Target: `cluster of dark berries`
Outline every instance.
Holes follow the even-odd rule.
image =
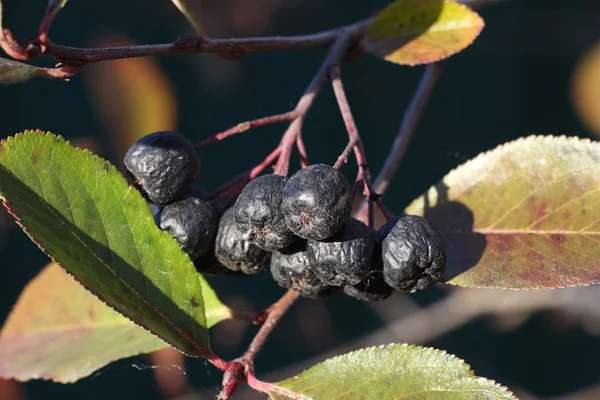
[[[143,138],[130,148],[125,158],[126,175],[148,200],[158,225],[176,239],[203,273],[231,273],[252,276],[270,266],[272,276],[282,287],[295,290],[305,297],[319,298],[343,289],[346,294],[362,300],[380,301],[388,297],[394,289],[413,292],[442,280],[445,264],[445,252],[441,236],[424,218],[407,215],[392,219],[377,232],[351,216],[351,188],[345,177],[336,169],[324,164],[312,165],[297,172],[289,178],[274,174],[263,175],[253,180],[242,190],[233,207],[223,211],[208,201],[206,193],[194,184],[198,175],[200,162],[193,146],[186,138],[176,132],[156,132]]]

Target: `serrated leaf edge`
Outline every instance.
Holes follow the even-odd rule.
[[[428,195],[430,190],[438,183],[443,181],[451,175],[464,168],[468,168],[473,164],[477,163],[494,153],[504,152],[514,146],[525,144],[529,142],[533,143],[542,141],[547,142],[565,142],[589,144],[598,147],[600,142],[587,138],[583,138],[564,135],[542,134],[537,134],[518,138],[514,140],[504,143],[484,152],[480,153],[475,157],[459,165],[448,172],[435,184],[431,186],[424,192],[408,204],[405,209],[409,208],[422,197]],[[600,282],[592,282],[585,284],[572,284],[556,285],[551,287],[547,286],[534,286],[518,288],[505,286],[476,286],[476,288],[521,291],[547,289],[556,289],[570,287],[585,287],[597,284],[600,284]],[[472,286],[465,286],[455,283],[451,280],[443,283],[457,287],[474,287]]]
[[[451,3],[456,4],[459,8],[466,9],[469,11],[479,20],[480,24],[479,30],[477,32],[469,42],[463,47],[457,50],[451,51],[446,53],[440,57],[434,60],[427,63],[408,63],[404,64],[389,60],[384,56],[378,54],[372,53],[385,61],[398,65],[416,66],[421,65],[425,65],[441,61],[447,59],[452,56],[464,50],[472,44],[478,38],[485,26],[485,22],[483,18],[475,11],[473,9],[462,3],[457,2],[453,0],[442,0],[442,2],[447,3]],[[376,40],[371,40],[367,31],[367,35],[365,39],[365,45],[368,49],[369,42],[376,42]],[[380,11],[380,13],[391,7],[396,2],[393,2]]]
[[[457,356],[442,349],[437,349],[433,347],[412,344],[402,343],[391,343],[384,345],[377,345],[355,350],[329,358],[314,365],[300,372],[294,376],[286,379],[284,381],[296,378],[303,373],[308,371],[313,368],[326,363],[349,356],[367,351],[387,348],[399,346],[402,348],[408,349],[425,350],[431,353],[435,353],[449,358],[450,359],[460,361],[468,370],[470,376],[460,379],[466,379],[489,382],[502,391],[512,396],[515,400],[519,400],[510,389],[494,380],[483,377],[476,376],[474,371],[466,361]],[[314,398],[297,394],[277,385],[283,381],[271,384],[274,390],[272,391],[301,400],[310,400]]]
[[[102,296],[92,291],[79,280],[69,271],[43,248],[34,238],[23,224],[20,219],[14,212],[7,201],[0,195],[0,199],[10,215],[12,216],[17,224],[38,248],[75,280],[89,292],[114,311],[122,315],[136,325],[142,328],[170,346],[187,356],[193,357],[193,355],[188,354],[167,342],[155,333],[149,328],[123,314],[113,306],[106,301]],[[189,340],[189,343],[198,350],[200,354],[205,354],[211,350],[199,345],[198,343],[169,319],[165,317],[163,313],[158,310],[142,296],[138,294],[144,303],[149,305],[156,313],[185,338]],[[35,130],[27,130],[8,137],[0,141],[0,152],[4,151],[4,145],[20,136],[24,136],[32,133],[57,138],[70,145],[70,142],[61,135],[56,135],[49,131],[45,132],[37,129]],[[113,164],[87,149],[82,149],[78,147],[71,146],[80,151],[89,154],[110,167],[116,173],[123,177]],[[123,281],[119,274],[114,275],[129,288],[130,286],[127,282]],[[129,185],[130,189],[135,189],[138,196],[143,199],[142,195],[131,185]],[[102,264],[105,264],[97,255],[90,251]],[[133,293],[138,293],[134,289]]]

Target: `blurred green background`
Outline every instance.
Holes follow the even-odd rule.
[[[480,11],[487,25],[471,47],[450,59],[384,203],[396,213],[456,165],[501,143],[532,134],[563,134],[588,137],[589,133],[577,118],[570,100],[570,80],[578,58],[600,38],[600,3],[595,0],[500,0]],[[583,306],[530,313],[500,313],[492,317],[476,318],[421,343],[441,348],[466,360],[479,375],[495,379],[515,390],[523,399],[554,398],[600,382],[600,345],[598,324],[585,306],[600,301],[599,291],[593,288],[556,290],[582,299]],[[246,120],[287,111],[293,107],[323,59],[326,48],[247,55],[235,61],[225,61],[211,54],[159,58],[156,65],[132,64],[151,70],[151,79],[166,79],[155,90],[173,90],[176,127],[194,142]],[[103,85],[102,77],[111,77],[111,62],[89,67],[67,83],[37,79],[23,84],[0,87],[0,139],[30,128],[51,131],[90,148],[119,165],[124,145],[132,143],[120,123],[131,110],[118,108],[126,91],[138,87],[127,79],[141,76],[134,69],[122,73],[126,79]],[[283,321],[257,360],[258,377],[274,377],[271,373],[339,347],[446,298],[449,289],[437,288],[409,296],[398,293],[382,304],[368,305],[340,295],[323,301],[301,300]],[[207,32],[216,37],[302,34],[323,30],[363,19],[390,2],[386,0],[204,0]],[[120,0],[91,1],[71,0],[55,21],[49,35],[55,43],[77,46],[92,46],[117,40],[141,43],[165,43],[193,31],[169,0],[124,1]],[[381,166],[424,68],[400,67],[368,55],[343,66],[342,75],[374,174]],[[168,395],[155,379],[157,373],[174,380],[185,378],[199,391],[194,398],[211,398],[220,382],[220,373],[202,360],[187,360],[185,377],[169,358],[154,369],[148,357],[120,361],[75,384],[65,385],[39,381],[24,384],[21,398],[0,387],[0,399],[164,399]],[[262,159],[276,144],[286,125],[274,125],[252,131],[202,150],[201,185],[210,190]],[[6,317],[24,285],[49,261],[21,231],[0,209],[0,322]],[[310,162],[333,163],[346,144],[346,134],[331,90],[326,86],[311,111],[303,134]],[[225,304],[251,309],[266,307],[283,293],[266,272],[252,279],[219,278],[210,280]],[[4,0],[4,25],[23,38],[35,34],[47,0]],[[227,359],[240,355],[257,328],[238,322],[224,322],[211,331],[216,353]],[[241,390],[233,399],[265,398]],[[499,300],[509,302],[515,292],[504,292]],[[343,170],[352,179],[356,171],[349,165]],[[403,341],[388,331],[388,341]],[[44,58],[39,65],[53,65]]]

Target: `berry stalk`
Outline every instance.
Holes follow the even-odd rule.
[[[222,384],[222,390],[218,397],[220,399],[228,399],[237,388],[244,378],[249,382],[260,382],[254,376],[254,361],[259,351],[261,350],[269,336],[285,313],[299,297],[298,293],[292,290],[288,290],[279,300],[268,308],[263,315],[264,321],[259,331],[252,341],[246,352],[242,357],[231,362],[227,363]]]
[[[275,169],[275,173],[286,176],[289,168],[289,161],[293,147],[301,133],[303,122],[317,95],[323,86],[329,75],[329,71],[333,66],[338,65],[350,47],[365,34],[371,20],[368,21],[343,29],[340,33],[329,51],[329,53],[303,95],[300,99],[295,109],[298,115],[292,122],[282,137],[280,144],[282,151]]]
[[[218,133],[193,146],[197,149],[203,148],[213,143],[237,134],[245,132],[251,129],[263,126],[280,122],[291,121],[297,117],[297,113],[294,111],[290,111],[285,113],[264,117],[253,120],[240,123],[233,127]]]

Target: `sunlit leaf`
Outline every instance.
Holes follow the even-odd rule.
[[[446,0],[397,0],[381,11],[370,27],[365,43],[366,50],[375,55],[393,63],[404,65],[426,64],[441,60],[461,51],[470,45],[480,33],[484,25],[483,19],[476,13],[465,5]]]
[[[169,234],[158,229],[147,204],[139,192],[131,187],[112,165],[89,152],[73,148],[59,136],[30,131],[2,141],[0,149],[0,193],[5,205],[36,243],[87,288],[118,311],[149,330],[173,346],[190,355],[197,356],[207,355],[208,342],[207,325],[201,284],[194,266],[187,255]]]
[[[525,138],[501,146],[466,163],[454,170],[406,209],[406,213],[425,215],[444,236],[448,255],[447,282],[458,286],[522,289],[587,285],[600,282],[600,180],[600,144],[588,140],[551,136]]]
[[[115,360],[169,347],[166,343],[107,306],[85,289],[55,263],[51,263],[35,278],[25,288],[0,333],[0,377],[23,380],[42,378],[64,383],[77,381]],[[208,323],[209,327],[220,321],[222,315],[229,316],[229,309],[222,304],[202,276],[198,275],[202,285]]]
[[[580,118],[587,127],[596,137],[600,137],[600,41],[595,46],[588,50],[579,60],[575,68],[571,84],[573,106]]]
[[[143,136],[155,131],[168,130],[175,130],[178,118],[176,97],[172,85],[156,60],[152,58],[133,58],[106,63],[98,63],[87,68],[83,73],[87,88],[88,96],[93,105],[92,109],[98,116],[104,126],[113,147],[117,159],[122,160],[128,148]],[[103,40],[96,47],[114,47],[131,45],[136,44],[125,38]]]
[[[189,21],[200,36],[206,38],[208,36],[204,30],[202,19],[202,16],[200,0],[171,0],[173,3],[187,19]]]
[[[468,365],[456,357],[440,350],[397,344],[364,349],[329,359],[305,371],[294,377],[264,388],[272,399],[337,399],[386,400],[399,399],[414,400],[425,399],[448,400],[517,400],[510,391],[495,382],[474,376]]]
[[[24,290],[0,333],[0,376],[22,381],[36,378],[51,379],[62,383],[73,382],[88,375],[115,360],[168,347],[166,343],[108,307],[87,291],[57,265],[53,263],[45,268]]]

